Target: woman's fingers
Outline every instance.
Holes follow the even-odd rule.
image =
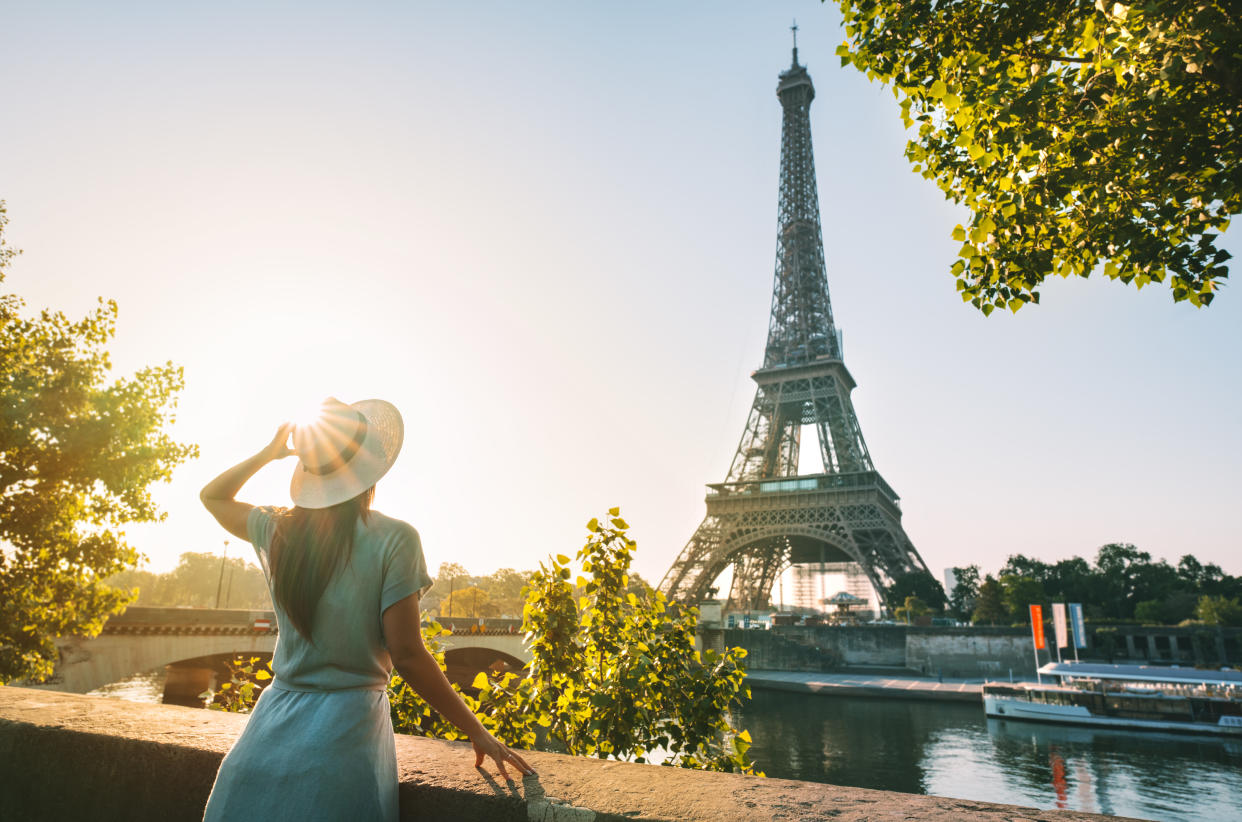
[[[494,761],[497,763],[500,773],[505,779],[507,781],[513,781],[506,769],[504,763],[504,752],[493,756]]]
[[[269,446],[269,450],[273,458],[279,459],[294,454],[293,450],[289,448],[288,444],[294,428],[294,424],[290,422],[285,422],[280,425]]]
[[[523,758],[502,744],[497,740],[494,748],[490,750],[486,746],[474,745],[476,756],[475,768],[482,767],[485,757],[491,757],[496,763],[500,773],[507,781],[513,781],[505,766],[506,759],[514,764],[522,775],[532,775],[536,772]]]
[[[517,753],[510,750],[509,755],[512,760],[522,773],[528,775],[534,775],[535,773],[534,769],[519,755]]]

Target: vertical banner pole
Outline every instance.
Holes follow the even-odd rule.
[[[1039,650],[1046,647],[1042,615],[1042,605],[1032,603],[1029,607],[1032,628],[1033,644],[1033,652],[1038,683],[1042,684],[1042,677],[1039,670]]]

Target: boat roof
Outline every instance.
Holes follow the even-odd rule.
[[[1039,669],[1040,673],[1058,676],[1127,681],[1196,684],[1223,684],[1242,685],[1242,670],[1213,670],[1175,667],[1069,662],[1052,662]]]

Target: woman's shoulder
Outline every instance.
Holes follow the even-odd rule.
[[[366,527],[368,531],[382,538],[406,538],[418,543],[420,538],[418,532],[409,522],[388,516],[379,511],[371,510],[367,518]]]

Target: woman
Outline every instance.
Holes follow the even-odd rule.
[[[467,734],[474,747],[477,768],[490,756],[508,780],[507,762],[523,774],[535,773],[524,760],[488,733],[451,687],[421,639],[419,597],[430,585],[418,535],[412,526],[369,509],[376,483],[392,466],[403,441],[403,423],[395,407],[378,399],[346,405],[330,398],[316,421],[303,425],[283,424],[267,447],[207,483],[199,498],[225,530],[253,543],[272,592],[280,632],[272,664],[274,678],[259,699],[240,738],[221,764],[203,819],[232,820],[248,818],[397,820],[398,790],[395,748],[386,690],[392,667],[433,706]],[[267,463],[289,456],[299,458],[291,483],[292,510],[254,506],[234,499],[241,487]]]

